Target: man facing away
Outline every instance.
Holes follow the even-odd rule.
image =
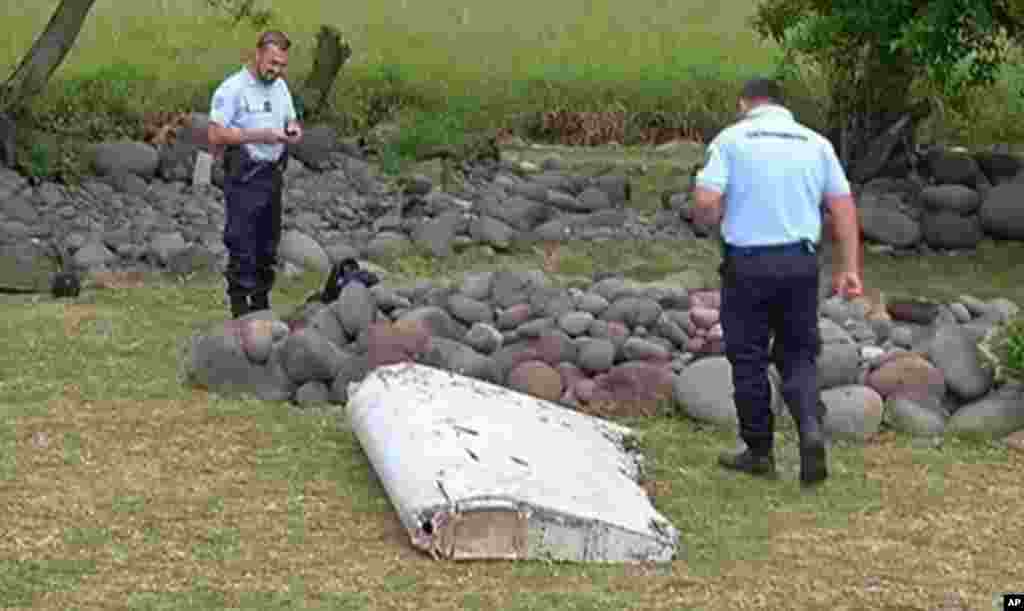
[[[283,173],[288,159],[286,145],[295,145],[303,138],[291,94],[283,76],[288,64],[289,38],[280,31],[272,30],[260,35],[253,60],[219,84],[212,97],[208,139],[215,154],[224,154],[226,215],[223,240],[230,256],[225,276],[232,315],[236,318],[252,311],[270,308],[269,295],[274,283],[276,257],[281,231]]]
[[[797,424],[800,440],[800,478],[803,485],[817,484],[828,478],[827,459],[819,405],[816,361],[820,350],[818,330],[819,266],[816,250],[822,234],[822,203],[830,211],[842,261],[833,274],[832,289],[849,298],[863,291],[859,271],[860,236],[857,215],[849,183],[830,141],[798,122],[783,105],[780,85],[771,79],[754,79],[746,83],[739,98],[740,121],[721,132],[708,146],[707,162],[695,181],[695,219],[706,226],[720,225],[723,246],[721,319],[726,355],[731,365],[740,435],[748,448],[741,453],[722,453],[718,463],[725,468],[755,475],[775,477],[774,427],[768,366],[773,361],[781,374],[783,396]]]

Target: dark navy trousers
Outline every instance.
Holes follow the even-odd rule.
[[[812,251],[799,247],[788,251],[747,254],[726,254],[721,268],[722,284],[721,324],[723,328],[726,357],[730,361],[741,437],[753,451],[769,452],[772,447],[774,420],[771,404],[771,388],[767,372],[769,364],[774,363],[782,377],[782,395],[798,427],[802,439],[808,432],[821,432],[821,415],[818,402],[817,358],[820,352],[818,325],[818,295],[819,269],[817,257]]]
[[[265,165],[257,171],[241,176],[225,176],[226,219],[223,239],[229,255],[228,265],[225,272],[228,296],[234,298],[241,298],[269,293],[273,286],[275,278],[274,268],[281,232],[283,178],[280,170],[270,165]]]

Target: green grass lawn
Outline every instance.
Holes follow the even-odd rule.
[[[189,332],[223,319],[222,286],[214,277],[184,283],[154,277],[146,288],[88,291],[74,303],[9,299],[0,304],[0,329],[8,347],[0,358],[0,500],[5,518],[0,529],[0,607],[53,609],[122,608],[135,609],[644,609],[936,609],[946,600],[962,600],[967,609],[987,609],[996,593],[1018,589],[1024,578],[1017,551],[1022,521],[1019,478],[1024,456],[991,444],[950,439],[938,450],[889,433],[865,445],[839,444],[832,450],[832,479],[818,492],[802,493],[797,484],[797,457],[792,432],[780,433],[782,480],[771,484],[721,472],[713,464],[718,451],[733,444],[735,434],[671,416],[628,423],[642,430],[655,506],[681,529],[683,546],[679,560],[665,566],[589,566],[535,562],[441,563],[415,552],[351,431],[336,411],[303,412],[278,404],[222,399],[181,385],[178,354]],[[1024,298],[1006,274],[1006,265],[1022,252],[992,244],[957,265],[938,258],[900,261],[868,256],[868,281],[894,293],[919,288]],[[644,279],[685,271],[714,269],[714,250],[674,251],[636,243],[615,251],[567,246],[568,273],[588,274],[595,270],[640,271]],[[410,278],[499,265],[540,265],[540,255],[528,251],[486,259],[467,253],[443,264],[413,257],[389,267]],[[280,309],[299,302],[321,279],[309,276],[283,282],[277,300]],[[941,284],[923,277],[945,269]]]
[[[553,4],[534,0],[517,3],[398,0],[358,3],[300,0],[286,4],[257,3],[278,12],[273,25],[285,29],[295,40],[292,57],[297,67],[309,66],[315,32],[324,22],[341,28],[356,50],[349,65],[359,70],[397,63],[409,69],[420,80],[492,77],[504,81],[510,76],[626,76],[630,81],[645,71],[656,70],[655,77],[689,67],[745,72],[767,66],[772,57],[744,25],[756,2],[743,0],[733,2],[640,0],[625,7],[610,0],[567,0]],[[247,25],[227,29],[224,15],[211,11],[203,0],[155,0],[127,4],[113,0],[98,0],[62,72],[67,75],[89,74],[104,65],[131,65],[169,81],[215,79],[237,64],[240,52],[254,44],[254,31]],[[45,24],[56,2],[12,0],[5,9],[8,32],[0,46],[0,66],[13,65]]]
[[[564,609],[885,609],[990,608],[995,595],[1024,585],[1019,555],[1021,455],[990,444],[949,439],[940,450],[887,434],[864,446],[841,444],[834,449],[831,481],[815,494],[798,491],[793,437],[781,435],[782,482],[762,483],[722,473],[713,464],[719,450],[733,444],[733,434],[669,416],[631,423],[644,433],[655,505],[682,530],[683,554],[672,565],[604,567],[541,563],[438,563],[414,552],[354,436],[337,413],[299,413],[282,405],[223,399],[184,387],[179,377],[179,353],[190,332],[224,318],[220,281],[202,277],[187,284],[156,278],[144,289],[88,291],[75,302],[0,300],[0,480],[0,607],[58,609]],[[754,2],[641,0],[627,5],[606,0],[516,3],[397,0],[344,4],[299,0],[279,8],[282,24],[300,42],[292,56],[296,75],[308,69],[312,36],[323,21],[343,28],[357,52],[337,83],[337,107],[364,117],[369,99],[390,93],[428,109],[452,102],[466,118],[562,107],[601,108],[627,102],[631,109],[731,114],[734,80],[771,66],[772,53],[743,28]],[[148,109],[205,108],[209,92],[254,38],[249,28],[227,29],[197,1],[129,3],[100,0],[40,109],[78,118],[65,127],[90,138],[110,127],[94,115],[129,118]],[[892,295],[1008,297],[1024,305],[1024,289],[1015,263],[1024,260],[1024,246],[988,243],[971,255],[898,259],[868,254],[866,281]],[[572,277],[617,270],[643,281],[692,272],[713,283],[717,252],[709,243],[567,246],[560,269]],[[5,4],[0,66],[10,69],[46,22],[55,3],[12,0]],[[536,251],[486,257],[473,250],[444,263],[413,255],[388,266],[395,273],[419,277],[457,274],[467,268],[541,264]],[[1021,111],[1009,76],[973,121],[978,140],[1015,136]],[[651,173],[637,179],[638,208],[653,213],[664,181],[676,180],[672,163],[650,157]],[[283,282],[276,304],[297,304],[321,279],[310,277]]]
[[[299,0],[272,6],[278,15],[272,25],[286,29],[294,38],[291,79],[297,88],[311,66],[316,31],[322,23],[339,26],[355,50],[335,85],[332,120],[345,130],[359,130],[379,119],[383,108],[405,108],[409,125],[419,124],[446,108],[457,115],[460,123],[479,128],[516,124],[515,118],[555,109],[590,110],[625,109],[641,122],[681,127],[722,125],[734,116],[734,95],[742,79],[772,69],[778,52],[773,44],[760,41],[746,23],[757,1],[643,0],[626,4],[605,0],[524,1],[515,3],[396,0],[356,3]],[[224,14],[211,11],[204,0],[152,0],[138,3],[98,0],[72,50],[35,110],[47,125],[79,138],[94,139],[119,134],[139,137],[141,114],[150,111],[207,110],[213,87],[240,64],[242,54],[252,46],[256,34],[248,23],[232,27]],[[929,130],[967,145],[1024,140],[1019,126],[1024,107],[1020,94],[1024,72],[1013,62],[994,90],[979,92],[974,109],[966,116],[951,114]],[[0,42],[0,69],[11,70],[45,25],[57,1],[10,0],[1,11],[6,33]],[[820,87],[811,80],[799,86],[801,117],[813,123],[823,121]]]

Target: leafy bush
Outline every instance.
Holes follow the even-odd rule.
[[[1007,323],[993,328],[982,340],[979,344],[979,349],[984,360],[994,372],[997,381],[1013,381],[1024,382],[1024,314]]]
[[[1024,35],[1024,11],[1012,0],[760,0],[751,24],[762,37],[773,41],[784,50],[780,71],[789,77],[807,65],[825,86],[831,126],[841,128],[851,139],[840,147],[843,159],[853,162],[866,153],[871,140],[904,114],[914,117],[915,124],[936,110],[951,109],[962,116],[968,114],[973,93],[993,86]]]

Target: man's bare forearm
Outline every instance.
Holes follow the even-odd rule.
[[[249,143],[274,143],[273,129],[254,129],[226,128],[215,124],[211,124],[208,129],[208,139],[210,143],[215,146],[236,146]]]
[[[702,227],[707,228],[712,228],[720,224],[723,216],[722,195],[712,190],[696,187],[694,190],[693,220]]]
[[[831,214],[836,238],[839,243],[843,270],[860,274],[860,229],[857,210],[852,197],[848,196],[829,198],[828,205]]]

